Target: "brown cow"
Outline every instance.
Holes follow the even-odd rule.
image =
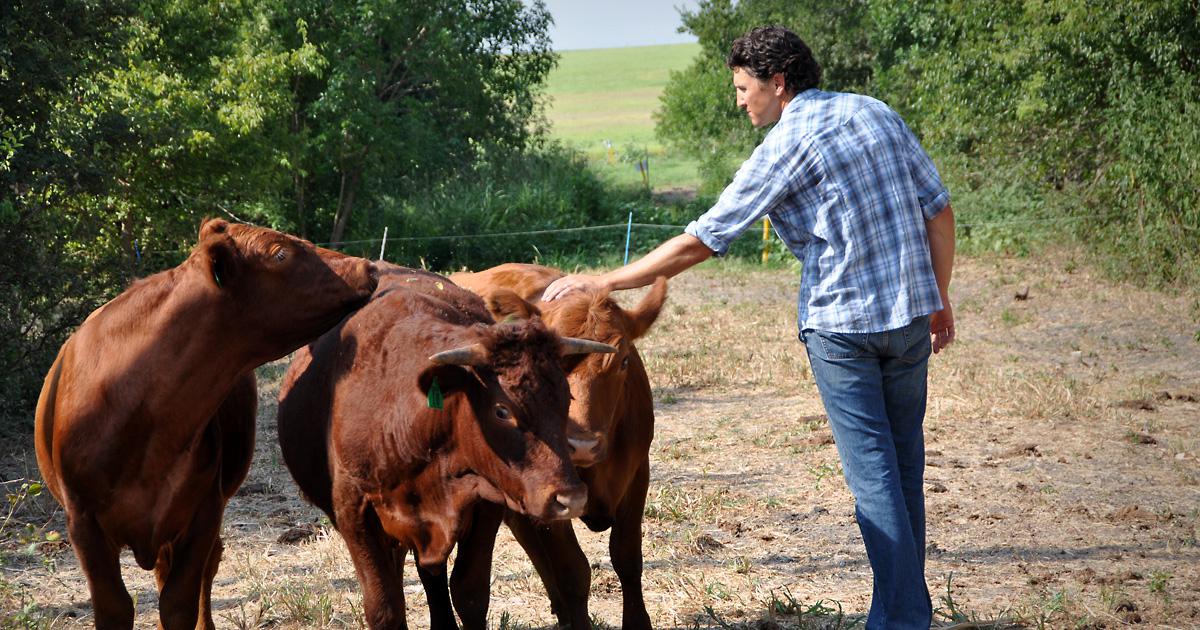
[[[540,520],[571,518],[581,513],[587,494],[569,459],[565,437],[569,391],[559,362],[562,349],[613,352],[613,348],[593,342],[558,338],[536,319],[496,325],[479,298],[435,274],[381,264],[380,288],[369,304],[295,356],[281,389],[278,426],[284,461],[305,496],[328,515],[348,546],[363,592],[364,612],[370,628],[406,628],[402,572],[406,550],[414,549],[418,571],[431,599],[431,624],[435,629],[456,627],[447,592],[444,564],[452,546],[469,527],[470,506],[482,499],[503,503],[515,511]],[[528,316],[533,310],[512,293],[495,298]],[[442,393],[443,409],[437,406],[433,387]]]
[[[622,628],[650,628],[642,592],[641,523],[649,477],[649,457],[654,421],[652,397],[648,377],[633,341],[646,333],[658,316],[665,299],[667,281],[661,277],[633,311],[622,310],[605,292],[577,292],[537,307],[548,326],[560,334],[606,342],[619,348],[617,355],[588,357],[569,366],[568,379],[572,395],[569,434],[580,476],[588,488],[588,502],[581,519],[593,532],[612,528],[609,553],[623,589]],[[569,522],[540,524],[510,512],[503,518],[529,555],[543,581],[560,624],[574,628],[591,627],[587,604],[591,570]],[[467,627],[484,627],[487,609],[487,590],[494,533],[485,528],[498,526],[498,519],[483,508],[475,519],[481,524],[461,544],[452,580],[454,603]],[[564,274],[537,265],[507,264],[474,274],[454,274],[452,280],[481,294],[491,309],[501,314],[509,310],[499,296],[512,289],[525,299],[537,299],[551,282]]]
[[[199,240],[188,259],[179,266],[135,282],[121,295],[92,313],[62,347],[47,377],[37,406],[35,438],[39,468],[49,490],[65,509],[70,540],[88,580],[97,628],[133,628],[134,606],[121,578],[118,556],[123,547],[130,546],[140,567],[155,570],[160,592],[160,624],[167,629],[213,628],[209,599],[222,548],[218,532],[225,504],[246,477],[253,453],[256,387],[253,369],[314,339],[367,300],[376,285],[375,270],[367,261],[316,248],[308,242],[270,230],[208,219],[200,228]]]

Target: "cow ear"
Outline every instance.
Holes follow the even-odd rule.
[[[428,396],[436,379],[439,391],[446,394],[462,390],[471,377],[466,368],[456,365],[440,365],[436,364],[427,367],[418,374],[418,386],[423,395]]]
[[[655,281],[651,289],[636,307],[626,313],[630,323],[630,339],[636,339],[642,337],[654,323],[659,315],[666,298],[667,286],[667,281],[665,277],[660,276]]]
[[[541,312],[537,307],[523,299],[516,293],[508,289],[498,288],[490,292],[485,299],[485,305],[495,320],[499,322],[510,319],[519,319],[526,320],[541,316]]]
[[[208,267],[209,276],[216,286],[222,289],[228,286],[230,282],[235,280],[237,273],[237,258],[235,250],[228,239],[221,238],[211,240],[203,245]]]
[[[205,239],[217,234],[224,234],[229,226],[228,222],[222,219],[216,218],[207,218],[202,221],[199,232],[199,240],[204,241]]]

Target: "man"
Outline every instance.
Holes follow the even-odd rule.
[[[928,357],[954,341],[954,324],[948,292],[954,255],[954,221],[948,194],[933,163],[900,117],[883,103],[866,96],[818,91],[821,70],[804,41],[782,27],[757,28],[735,41],[726,63],[732,70],[738,105],[757,127],[776,123],[711,209],[676,236],[636,262],[597,276],[571,275],[548,286],[543,298],[550,301],[585,285],[623,290],[647,285],[660,275],[673,276],[713,255],[723,255],[738,235],[764,216],[769,216],[782,240],[803,263],[798,306],[800,333],[833,431],[875,581],[867,628],[930,628],[931,603],[924,577],[925,542],[923,425]]]

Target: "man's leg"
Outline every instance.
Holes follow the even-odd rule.
[[[930,605],[904,492],[893,432],[886,406],[883,367],[888,335],[895,333],[847,334],[808,331],[805,339],[812,370],[828,415],[847,482],[855,498],[857,518],[874,576],[872,603],[867,625],[869,629],[929,628]]]
[[[885,403],[895,442],[902,489],[908,510],[916,548],[923,572],[926,546],[923,480],[925,460],[925,448],[923,428],[927,396],[927,369],[931,348],[927,317],[920,317],[907,327],[889,334],[888,357],[882,361]]]

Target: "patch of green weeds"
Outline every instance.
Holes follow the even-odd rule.
[[[280,622],[285,623],[295,623],[305,627],[325,627],[329,625],[333,617],[334,604],[331,593],[327,591],[317,591],[306,585],[287,583],[273,594],[270,607],[278,611]]]
[[[1014,327],[1024,323],[1028,322],[1030,318],[1027,314],[1020,312],[1006,306],[1001,312],[1000,315],[1001,322],[1008,327]]]
[[[941,620],[952,626],[962,624],[967,627],[980,630],[1002,630],[1021,627],[1011,618],[1009,611],[1005,610],[991,620],[986,620],[976,613],[965,611],[953,596],[953,571],[946,576],[945,592],[938,597],[939,604],[933,611],[934,620]]]
[[[1165,606],[1170,604],[1171,598],[1169,587],[1172,574],[1160,570],[1156,570],[1149,576],[1148,588],[1151,593],[1161,598]]]
[[[840,464],[832,464],[826,463],[809,469],[811,474],[815,477],[815,489],[819,492],[822,481],[828,478],[837,478],[843,473]]]
[[[657,488],[654,495],[647,502],[644,512],[646,518],[678,523],[685,522],[713,522],[720,513],[737,506],[739,502],[724,489],[709,492],[702,489],[693,489],[670,485],[664,485]]]

